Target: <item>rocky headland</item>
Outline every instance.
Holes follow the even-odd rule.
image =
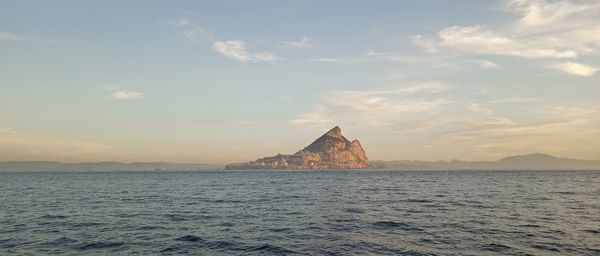
[[[321,136],[308,146],[294,154],[286,155],[281,154],[274,156],[262,158],[251,162],[230,164],[226,166],[226,169],[240,170],[255,169],[365,169],[370,167],[368,159],[364,150],[358,140],[349,141],[343,136],[340,128],[336,126]]]

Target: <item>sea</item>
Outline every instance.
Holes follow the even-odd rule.
[[[24,172],[0,173],[0,255],[600,255],[600,171],[431,171],[230,171],[217,170],[193,172]]]

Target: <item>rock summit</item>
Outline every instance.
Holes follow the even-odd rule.
[[[262,158],[252,162],[231,164],[227,165],[225,169],[362,169],[369,168],[369,162],[365,152],[358,140],[349,141],[343,136],[340,128],[336,126],[321,136],[308,146],[294,154],[288,155],[279,154],[275,156]]]

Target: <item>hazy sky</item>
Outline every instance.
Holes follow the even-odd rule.
[[[600,1],[562,1],[524,0],[502,1],[279,1],[0,1],[0,160],[119,161],[161,161],[223,163],[250,160],[278,153],[293,153],[333,126],[339,125],[348,139],[359,138],[371,159],[468,160],[493,160],[508,155],[537,152],[582,159],[599,159],[600,153]]]

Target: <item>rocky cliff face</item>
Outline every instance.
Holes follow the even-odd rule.
[[[351,142],[343,136],[340,128],[336,126],[320,137],[308,146],[294,154],[290,155],[280,155],[262,158],[252,162],[226,165],[226,169],[360,169],[369,168],[369,163],[366,154],[359,141],[355,140]]]

